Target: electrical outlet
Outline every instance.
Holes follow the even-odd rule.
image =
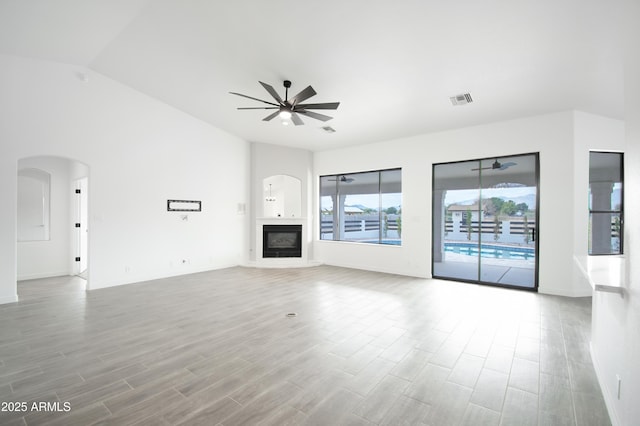
[[[130,273],[131,271],[131,270],[130,266],[125,266],[124,269],[125,273]]]

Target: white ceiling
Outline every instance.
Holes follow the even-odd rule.
[[[605,0],[400,0],[327,0],[314,2],[297,0],[55,0],[0,0],[0,53],[41,58],[86,66],[245,139],[317,150],[371,142],[568,109],[577,109],[610,117],[623,118],[623,79],[616,3]],[[304,117],[305,126],[282,126],[278,120],[261,121],[270,111],[237,111],[238,106],[261,106],[256,102],[228,94],[230,90],[270,101],[258,80],[271,84],[283,95],[282,80],[292,80],[291,95],[311,84],[318,94],[307,102],[341,102],[338,110],[324,112],[335,118],[326,123]],[[469,91],[475,102],[453,108],[448,97]],[[328,123],[337,133],[328,134],[319,129]]]

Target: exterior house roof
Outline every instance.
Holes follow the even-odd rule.
[[[455,211],[465,211],[469,210],[474,211],[478,211],[478,204],[476,203],[477,204],[467,205],[453,204],[448,207],[448,211],[452,212]],[[486,207],[484,204],[482,208]]]
[[[363,213],[363,210],[357,207],[353,206],[345,206],[344,208],[344,212],[348,214]]]

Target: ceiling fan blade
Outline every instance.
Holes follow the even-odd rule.
[[[309,86],[303,90],[292,98],[292,99],[288,101],[293,105],[295,105],[315,95],[316,95],[316,93],[314,89],[310,86]]]
[[[350,183],[356,180],[353,178],[347,178],[346,176],[342,175],[335,179],[327,179],[330,181],[339,181],[345,183]]]
[[[291,119],[293,123],[297,126],[299,125],[303,125],[304,123],[296,112],[292,112]]]
[[[329,109],[333,110],[337,109],[340,103],[341,102],[332,102],[330,103],[326,103],[304,104],[298,104],[297,103],[296,108],[308,109]]]
[[[270,102],[256,98],[245,95],[238,93],[234,92],[230,92],[228,93],[232,94],[250,99],[265,103],[271,105],[279,107],[280,105]]]
[[[272,86],[263,82],[259,81],[259,82],[269,93],[279,104],[283,105],[285,103],[282,99]]]
[[[504,170],[512,166],[517,165],[517,163],[512,162],[508,162],[506,163],[502,163],[500,167],[499,168],[500,170]]]
[[[493,169],[493,167],[484,167],[482,168],[475,168],[471,169],[471,171],[488,170]]]
[[[262,121],[269,121],[273,119],[274,118],[279,115],[280,111],[279,110],[271,114],[264,118],[263,119]]]
[[[315,119],[322,121],[327,121],[332,119],[333,117],[317,113],[310,111],[302,110],[304,111],[297,110],[296,112]]]
[[[275,107],[239,107],[236,109],[241,110],[253,110],[260,109],[262,110],[277,109],[279,110],[281,108],[273,106]]]

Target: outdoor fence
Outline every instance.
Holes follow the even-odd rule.
[[[536,233],[536,222],[532,219],[526,221],[522,218],[511,220],[501,220],[497,221],[493,220],[471,221],[469,231],[469,225],[464,221],[445,220],[445,239],[451,241],[477,241],[479,233],[483,241],[493,241],[514,244],[529,244],[534,242]]]
[[[381,221],[379,214],[352,214],[345,216],[344,223],[344,232],[349,234],[348,239],[363,238],[373,238],[378,236],[382,226],[383,237],[398,238],[398,215],[389,215],[383,216]],[[321,214],[321,236],[327,237],[333,234],[333,215]]]

